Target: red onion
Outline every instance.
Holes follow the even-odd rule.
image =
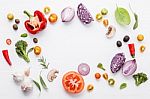
[[[89,65],[85,63],[81,63],[78,67],[78,72],[83,76],[85,76],[89,74],[90,70],[90,69]]]
[[[137,68],[136,60],[134,59],[135,60],[130,60],[124,63],[122,70],[122,74],[125,76],[129,76],[133,74],[135,72]]]
[[[63,9],[61,13],[62,22],[68,22],[72,21],[73,17],[74,19],[75,14],[75,10],[74,9],[70,7],[67,7]]]

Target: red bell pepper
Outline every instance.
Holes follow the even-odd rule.
[[[135,47],[133,42],[132,44],[128,44],[129,49],[130,53],[130,54],[132,57],[133,59],[135,56]]]
[[[23,12],[29,17],[29,20],[26,20],[24,23],[25,26],[29,33],[33,34],[37,34],[40,30],[41,31],[46,28],[47,23],[47,19],[45,17],[43,13],[37,10],[34,12],[34,16],[30,14],[26,11]]]
[[[11,66],[12,64],[9,57],[8,50],[2,50],[3,55],[8,64]]]

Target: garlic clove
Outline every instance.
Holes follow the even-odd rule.
[[[24,71],[24,75],[28,77],[29,77],[30,73],[30,68],[26,68]]]
[[[13,75],[13,80],[17,83],[19,83],[23,81],[24,79],[24,75],[20,73],[16,73],[14,74]]]
[[[108,38],[112,38],[115,34],[116,32],[116,28],[114,26],[110,25],[108,28],[108,30],[106,34],[107,39]]]

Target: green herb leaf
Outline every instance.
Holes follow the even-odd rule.
[[[40,76],[40,82],[44,89],[48,89],[46,84],[43,79],[41,75]]]
[[[100,63],[96,66],[99,68],[105,71],[105,69],[102,64],[103,63]]]
[[[21,33],[21,37],[27,37],[29,35],[27,33],[23,33],[22,35]]]
[[[38,59],[38,63],[39,61],[41,66],[42,65],[44,68],[42,69],[48,69],[49,63],[46,63],[46,59],[44,57],[40,57],[42,58]]]
[[[39,83],[34,80],[33,81],[34,83],[38,88],[41,93],[41,88],[39,84]]]
[[[31,52],[33,51],[34,47],[33,47],[28,50],[27,55]]]
[[[128,12],[125,8],[117,7],[115,13],[115,17],[117,22],[121,25],[129,25],[131,21],[130,16]]]
[[[127,84],[126,83],[123,83],[120,85],[120,89],[123,89],[127,87]]]
[[[135,12],[134,14],[135,20],[135,25],[134,23],[133,30],[135,30],[138,26],[138,16]]]

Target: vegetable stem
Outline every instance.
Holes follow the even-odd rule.
[[[28,12],[25,10],[24,13],[25,14],[30,18],[34,16],[32,15]]]

